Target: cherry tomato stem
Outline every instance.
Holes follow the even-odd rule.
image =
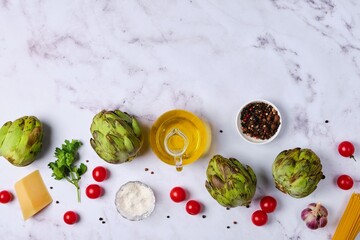
[[[338,151],[340,155],[344,157],[348,157],[356,161],[355,157],[354,156],[355,148],[353,144],[351,142],[347,141],[342,141],[338,146]]]

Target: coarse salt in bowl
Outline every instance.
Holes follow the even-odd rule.
[[[276,138],[280,131],[282,123],[282,120],[280,112],[276,106],[272,103],[266,100],[257,99],[246,103],[241,107],[237,115],[236,119],[236,123],[237,129],[241,137],[246,141],[253,144],[264,144],[268,143],[272,141]],[[266,109],[270,109],[274,112],[264,115],[268,112],[259,110],[261,106],[266,106]],[[249,131],[245,128],[256,129],[255,133],[249,133]],[[257,112],[253,112],[249,111],[250,106],[258,110]],[[276,123],[274,119],[275,115],[278,120]],[[262,117],[258,116],[259,112],[263,115]],[[264,135],[264,131],[267,131],[267,135]],[[257,131],[257,129],[261,129],[261,131]],[[253,124],[250,124],[251,119]],[[273,124],[275,126],[272,130]]]
[[[155,196],[153,191],[150,187],[143,183],[139,181],[129,181],[120,187],[116,194],[115,200],[115,204],[118,211],[122,217],[131,221],[137,221],[142,220],[150,216],[153,211],[155,207]]]

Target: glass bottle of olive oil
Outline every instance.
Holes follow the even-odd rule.
[[[202,120],[192,113],[184,110],[171,110],[160,116],[155,122],[151,128],[150,133],[150,144],[153,151],[162,161],[168,164],[176,166],[176,170],[180,171],[183,165],[189,164],[197,160],[208,151],[211,141],[211,134],[210,127]]]

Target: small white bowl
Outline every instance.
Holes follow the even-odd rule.
[[[264,144],[268,143],[272,141],[276,138],[280,131],[282,124],[282,118],[280,112],[276,106],[270,102],[266,100],[259,99],[255,99],[246,103],[242,106],[241,107],[236,117],[236,126],[239,133],[242,138],[246,141],[253,144]],[[265,103],[273,107],[277,112],[279,116],[280,120],[280,125],[279,125],[277,130],[273,136],[268,139],[260,139],[252,137],[244,133],[242,129],[241,122],[241,113],[243,110],[248,104],[254,103],[256,102],[260,102]]]

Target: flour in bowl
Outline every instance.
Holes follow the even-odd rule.
[[[153,192],[151,188],[145,184],[141,182],[137,181],[132,181],[123,185],[118,191],[116,195],[115,203],[118,211],[124,218],[134,221],[141,220],[147,217],[151,214],[154,209],[155,205],[155,197]]]

